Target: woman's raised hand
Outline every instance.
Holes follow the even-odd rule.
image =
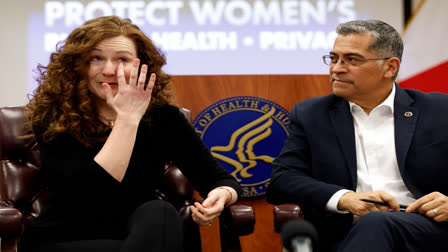
[[[151,73],[150,80],[145,88],[145,84],[148,68],[147,64],[143,64],[140,69],[140,76],[138,76],[138,70],[140,62],[140,59],[135,59],[132,63],[132,67],[129,78],[129,83],[126,79],[123,63],[119,63],[117,70],[118,91],[114,97],[111,88],[105,83],[102,85],[107,85],[106,94],[107,103],[117,112],[117,120],[124,119],[129,122],[134,122],[138,124],[148,108],[151,98],[152,89],[156,80],[156,75]]]

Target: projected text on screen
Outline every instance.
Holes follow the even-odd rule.
[[[107,15],[115,15],[130,19],[144,31],[162,50],[166,54],[168,63],[164,68],[168,73],[176,75],[213,75],[236,74],[326,74],[328,69],[322,63],[321,56],[329,52],[337,35],[334,30],[338,23],[360,18],[356,8],[356,1],[352,0],[222,0],[166,0],[144,1],[45,1],[42,13],[33,13],[29,19],[29,68],[34,69],[38,63],[46,65],[51,52],[55,51],[57,42],[64,40],[71,31],[91,18]]]

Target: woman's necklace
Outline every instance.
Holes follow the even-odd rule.
[[[100,118],[104,121],[105,121],[107,125],[109,128],[113,128],[114,124],[114,122],[115,120],[108,119],[105,117],[101,115],[100,114]]]

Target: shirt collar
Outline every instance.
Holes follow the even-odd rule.
[[[377,108],[380,107],[384,106],[390,108],[390,109],[393,115],[394,109],[394,104],[396,88],[394,83],[392,90],[388,97],[379,105],[372,110],[372,111]],[[360,106],[354,103],[349,101],[350,109],[353,112],[354,107],[362,108]]]

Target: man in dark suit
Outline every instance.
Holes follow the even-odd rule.
[[[322,251],[448,251],[448,128],[448,95],[435,93],[427,94],[418,91],[402,89],[394,83],[399,69],[403,48],[403,43],[397,31],[385,22],[375,20],[345,22],[337,27],[338,36],[330,53],[322,58],[329,68],[333,94],[322,97],[316,97],[300,102],[293,107],[290,118],[289,135],[280,154],[273,163],[271,183],[267,192],[267,201],[273,204],[296,203],[301,205],[305,217],[315,225],[319,233],[319,246]],[[360,199],[383,201],[387,206],[365,202]],[[409,205],[400,211],[399,204]]]

